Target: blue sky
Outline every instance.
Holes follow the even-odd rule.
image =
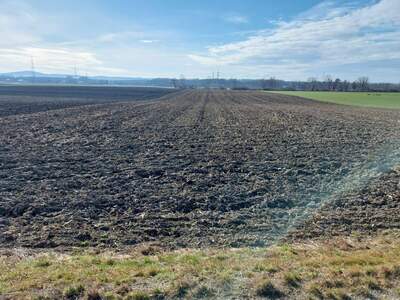
[[[38,71],[54,73],[73,73],[75,66],[80,74],[149,77],[197,77],[206,78],[218,70],[225,78],[260,78],[274,76],[288,80],[304,80],[310,77],[322,78],[327,75],[352,80],[360,76],[368,76],[374,81],[400,82],[400,0],[306,0],[302,1],[284,0],[277,1],[267,0],[201,0],[139,0],[58,0],[0,0],[0,72],[29,69],[32,56]]]

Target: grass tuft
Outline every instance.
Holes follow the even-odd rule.
[[[284,293],[282,292],[274,286],[272,282],[268,280],[266,280],[258,285],[256,288],[256,295],[262,297],[267,297],[271,299],[275,299],[282,298],[284,295]]]
[[[319,299],[324,299],[324,295],[320,289],[320,287],[316,285],[312,285],[309,289],[308,292],[311,296],[316,298]]]
[[[194,293],[194,297],[197,298],[208,298],[214,296],[215,293],[214,290],[206,286],[203,285],[198,288],[197,289]]]
[[[125,299],[128,300],[150,300],[150,298],[149,294],[146,293],[141,291],[133,291],[135,292],[130,292],[126,297]]]
[[[382,289],[382,288],[378,281],[371,279],[369,281],[368,279],[367,285],[370,290],[381,291]]]
[[[51,262],[49,260],[41,258],[42,259],[37,260],[34,264],[35,267],[42,268],[46,268],[50,266],[51,266]]]
[[[284,280],[286,284],[290,287],[296,288],[300,287],[301,283],[302,280],[300,275],[292,272],[288,273],[287,272],[284,276]]]
[[[88,292],[86,296],[86,299],[89,300],[103,300],[103,298],[100,293],[96,290],[93,289],[89,291]]]
[[[72,286],[68,288],[64,291],[64,297],[67,299],[72,299],[70,300],[79,299],[82,294],[84,293],[85,289],[82,284],[77,286]]]

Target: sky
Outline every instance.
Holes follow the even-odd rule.
[[[0,73],[26,70],[30,70],[32,59],[37,72],[73,74],[75,67],[80,75],[105,75],[110,76],[207,78],[218,72],[222,78],[265,78],[274,77],[286,80],[307,80],[310,76],[322,79],[328,75],[350,80],[366,75],[374,82],[400,82],[400,0],[234,0],[78,0],[0,0]]]

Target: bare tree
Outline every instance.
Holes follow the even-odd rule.
[[[350,82],[349,82],[346,80],[344,80],[342,84],[342,88],[341,90],[345,92],[349,91],[350,87]]]
[[[330,91],[333,89],[333,80],[331,75],[326,75],[324,81],[326,85],[326,89]]]
[[[337,91],[341,90],[341,80],[338,78],[337,77],[333,83],[332,90]]]
[[[317,78],[313,77],[309,77],[307,81],[308,81],[310,88],[311,91],[316,91],[317,89],[318,83]]]
[[[361,77],[359,77],[357,81],[358,85],[360,91],[369,91],[369,78],[365,76]]]

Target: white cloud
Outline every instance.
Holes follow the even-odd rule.
[[[246,16],[235,14],[230,14],[223,17],[223,20],[230,23],[239,24],[244,24],[249,22],[248,18]]]
[[[51,31],[46,28],[53,26],[50,20],[36,12],[26,1],[10,1],[0,1],[0,72],[30,69],[32,56],[36,66],[39,71],[50,72],[67,72],[72,73],[75,65],[79,65],[86,70],[94,70],[105,67],[93,52],[72,48],[62,47],[46,42],[44,37]]]
[[[143,39],[144,40],[140,40],[140,42],[146,44],[150,44],[159,42],[159,40],[155,40]]]
[[[65,72],[72,73],[76,65],[81,71],[93,73],[95,74],[99,72],[105,71],[109,74],[121,74],[125,70],[114,68],[109,68],[104,66],[103,62],[98,59],[95,54],[90,52],[73,50],[64,48],[47,48],[25,47],[13,48],[9,49],[5,48],[0,48],[0,59],[2,67],[6,68],[8,63],[11,70],[24,70],[30,68],[31,61],[31,57],[33,57],[36,68],[43,72],[51,72],[61,73]]]
[[[392,59],[400,60],[400,0],[382,0],[377,3],[359,8],[349,7],[335,7],[332,1],[326,2],[303,14],[298,18],[289,22],[279,22],[274,29],[261,31],[243,41],[210,47],[206,54],[194,54],[188,55],[191,59],[199,63],[210,66],[263,66],[272,70],[276,66],[291,70],[286,67],[296,65],[304,67],[304,72],[316,70],[325,67],[349,64],[366,63],[373,61]]]
[[[41,15],[37,12],[26,1],[0,1],[0,72],[4,72],[20,70],[28,70],[31,66],[31,58],[33,58],[37,71],[53,73],[73,73],[74,67],[77,66],[82,70],[94,74],[122,74],[126,71],[116,68],[108,67],[99,58],[95,52],[73,44],[64,46],[59,44],[46,41],[46,36],[50,31],[46,27],[57,27],[57,24],[53,24],[51,20]]]
[[[262,77],[271,75],[287,79],[303,79],[309,76],[319,76],[326,72],[335,76],[335,70],[344,65],[350,66],[345,74],[357,74],[357,68],[362,75],[377,74],[378,78],[392,78],[395,82],[400,76],[400,0],[387,0],[375,1],[368,6],[358,7],[354,5],[337,6],[334,1],[326,1],[303,13],[293,20],[285,22],[281,20],[272,23],[272,28],[259,31],[249,31],[237,33],[234,38],[242,41],[208,47],[204,52],[194,53],[193,48],[204,42],[193,43],[193,38],[185,36],[187,30],[171,31],[167,28],[147,30],[136,24],[108,20],[113,26],[97,26],[87,29],[82,21],[88,12],[79,12],[72,21],[61,13],[50,12],[25,0],[0,0],[0,72],[30,69],[30,57],[33,55],[38,72],[72,73],[75,65],[83,73],[94,75],[161,76],[178,76],[183,73],[187,77],[207,76],[218,68],[225,77]],[[236,13],[227,14],[222,17],[227,22],[242,24],[250,20]],[[104,22],[102,16],[96,15],[91,17],[95,24]],[[191,42],[185,44],[185,39]]]
[[[147,45],[159,42],[158,36],[169,36],[164,32],[148,32],[131,30],[94,34],[94,38],[84,38],[78,34],[76,40],[67,40],[63,37],[59,38],[60,34],[56,34],[56,41],[49,40],[49,34],[54,33],[47,29],[62,26],[58,22],[56,17],[50,18],[42,15],[27,2],[23,0],[0,0],[0,73],[21,70],[29,70],[31,66],[31,57],[33,57],[35,65],[37,71],[49,73],[73,73],[76,66],[81,73],[92,75],[126,75],[139,76],[145,73],[145,63],[157,61],[157,62],[168,61],[166,52],[162,50],[149,50]],[[65,23],[66,28],[62,28],[59,32],[64,32],[69,25]],[[175,61],[176,66],[180,64]],[[139,65],[143,70],[138,69]]]
[[[345,5],[341,6],[337,6],[335,1],[331,0],[327,0],[320,3],[316,5],[310,9],[298,15],[297,19],[308,20],[318,20],[331,18],[341,16],[351,12],[351,10],[355,9],[354,5],[350,4]]]
[[[125,31],[121,32],[117,32],[107,33],[99,36],[95,41],[107,43],[110,42],[122,41],[131,40],[135,40],[143,38],[146,36],[144,32],[136,31]]]
[[[0,4],[0,47],[5,47],[9,46],[20,45],[28,43],[38,42],[40,39],[34,32],[37,26],[38,22],[37,18],[31,13],[29,7],[25,3],[21,2],[1,1]],[[25,29],[29,28],[29,30]]]

